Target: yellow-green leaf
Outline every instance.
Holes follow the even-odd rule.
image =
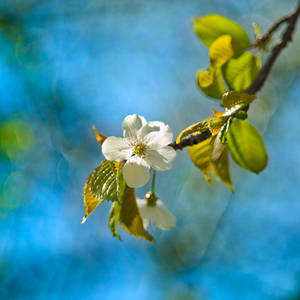
[[[244,29],[239,25],[231,20],[225,17],[215,14],[210,14],[203,17],[194,19],[194,28],[196,33],[203,43],[209,48],[213,42],[219,37],[223,35],[232,35],[232,44],[235,54],[239,54],[239,53],[247,48],[250,44],[250,40],[248,35]]]
[[[251,95],[244,92],[232,91],[231,91],[223,94],[222,99],[222,106],[227,108],[229,109],[236,106],[237,105],[245,105],[251,103],[256,97],[255,95]]]
[[[212,144],[215,140],[211,137],[195,145],[187,147],[188,149],[189,155],[191,159],[195,166],[199,168],[204,174],[209,184],[213,183],[212,182],[211,177],[211,164]]]
[[[100,146],[102,146],[103,143],[107,137],[103,135],[98,131],[94,125],[93,124],[92,128],[96,136],[96,138]]]
[[[214,80],[214,74],[208,70],[204,69],[205,70],[199,70],[197,74],[197,80],[200,87],[201,88],[206,88],[213,84]]]
[[[214,173],[217,178],[229,187],[232,192],[234,192],[234,189],[231,180],[229,167],[228,154],[227,148],[225,145],[224,148],[221,154],[217,159],[212,161],[212,168]]]
[[[210,184],[212,183],[211,174],[211,169],[212,169],[217,178],[229,187],[233,191],[234,191],[231,180],[230,175],[227,149],[226,145],[220,143],[219,136],[215,137],[212,137],[198,144],[188,147],[188,151],[191,159],[195,166],[199,168],[204,174],[208,183]]]
[[[261,172],[266,166],[268,161],[268,158],[263,140],[258,131],[248,122],[244,120],[237,120],[232,122],[229,128],[227,135],[227,144],[233,158],[236,163],[240,166],[252,172],[257,173]]]
[[[225,65],[223,74],[226,81],[230,88],[231,89],[237,91],[243,91],[247,89],[251,84],[256,77],[261,67],[261,62],[259,58],[248,52],[245,52],[237,58],[233,58]]]
[[[90,177],[89,177],[85,185],[84,190],[84,201],[85,211],[85,215],[82,219],[81,224],[83,224],[86,220],[87,218],[100,203],[103,199],[99,199],[94,196],[91,192],[90,187]]]
[[[126,185],[123,193],[121,202],[120,219],[120,223],[125,230],[129,233],[134,235],[136,237],[140,238],[144,238],[152,243],[155,242],[154,238],[144,229],[143,222],[139,212],[136,200],[134,189],[129,187]]]
[[[211,64],[215,69],[217,69],[224,65],[234,54],[231,43],[232,39],[233,38],[229,35],[223,35],[219,37],[211,44],[209,51],[209,55]]]
[[[196,77],[197,83],[199,87],[202,91],[203,93],[212,98],[218,99],[222,99],[222,95],[226,92],[226,89],[220,69],[215,70],[211,68],[212,69],[206,70],[205,69],[197,71]]]
[[[85,185],[84,190],[84,201],[85,209],[86,213],[81,222],[84,223],[88,217],[93,211],[103,200],[118,201],[118,188],[119,180],[118,175],[121,163],[112,162],[107,160],[103,160],[99,165],[89,176]]]

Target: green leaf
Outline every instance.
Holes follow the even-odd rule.
[[[114,201],[118,200],[118,190],[117,192],[118,184],[118,174],[120,167],[120,163],[118,163],[106,160],[103,160],[97,168],[92,172],[90,181],[91,191],[94,196],[99,199]]]
[[[84,201],[85,209],[86,213],[81,222],[84,223],[87,218],[100,203],[104,200],[118,201],[119,173],[120,168],[122,163],[111,162],[107,160],[103,160],[99,165],[89,176],[86,182],[84,189]]]
[[[220,143],[219,135],[216,137],[211,137],[202,142],[192,146],[188,146],[188,151],[191,159],[195,166],[199,168],[204,174],[208,183],[210,184],[212,183],[211,174],[211,169],[218,179],[225,184],[230,188],[233,193],[234,189],[231,180],[230,175],[228,159],[227,146]]]
[[[266,151],[263,140],[258,131],[248,122],[244,120],[237,120],[232,122],[229,128],[227,135],[227,144],[233,158],[236,163],[240,166],[252,172],[257,173],[261,172],[267,165],[268,159]]]
[[[118,237],[121,241],[121,238],[118,233],[118,229],[117,227],[120,217],[120,205],[118,201],[115,201],[111,207],[109,215],[109,227],[114,237]]]
[[[221,72],[221,70],[215,70],[211,68],[212,69],[206,70],[205,69],[197,71],[196,77],[197,83],[199,87],[202,91],[203,93],[212,98],[218,99],[222,99],[222,95],[226,92],[226,88],[224,84],[223,79]]]
[[[232,36],[232,43],[233,49],[235,54],[238,54],[250,46],[250,40],[248,35],[244,29],[236,23],[229,19],[225,17],[215,14],[211,14],[203,17],[194,19],[194,28],[196,33],[203,43],[209,48],[213,42],[219,37],[223,35],[228,35]]]
[[[251,95],[244,92],[232,91],[231,91],[223,94],[222,99],[222,106],[228,109],[230,109],[238,105],[246,105],[252,102],[256,97],[255,95]]]
[[[144,238],[152,243],[156,242],[154,239],[144,228],[142,218],[141,218],[137,204],[134,189],[129,187],[126,185],[121,197],[120,223],[124,230],[138,238]]]
[[[248,52],[245,52],[237,58],[233,58],[229,60],[229,62],[225,65],[223,74],[226,81],[230,88],[231,89],[237,91],[243,91],[247,89],[251,84],[256,77],[261,67],[261,62],[259,58]]]
[[[212,68],[213,66],[216,70],[217,69],[224,65],[234,54],[231,44],[232,38],[230,35],[223,35],[219,37],[212,43],[212,44],[209,50],[209,55]]]

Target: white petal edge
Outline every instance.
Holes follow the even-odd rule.
[[[137,202],[141,216],[143,220],[144,228],[146,229],[149,225],[149,220],[150,220],[156,224],[160,229],[164,230],[168,230],[176,226],[176,219],[164,206],[161,200],[158,199],[155,206],[149,206],[147,205],[147,201],[144,199],[137,199]]]
[[[133,156],[128,159],[123,168],[123,174],[126,184],[130,187],[134,188],[138,188],[143,186],[148,182],[150,178],[150,174],[148,165],[140,158],[136,156]]]
[[[131,146],[126,138],[121,138],[112,136],[107,138],[104,142],[102,146],[102,151],[104,156],[107,160],[112,161],[120,162],[124,160],[127,160],[132,154],[132,146]]]
[[[151,220],[156,223],[159,228],[163,230],[168,230],[176,226],[176,218],[166,209],[161,201],[162,200],[157,200],[155,208],[155,213],[152,214]]]
[[[152,144],[157,144],[162,146],[166,146],[172,142],[173,138],[173,134],[171,129],[170,126],[165,124],[166,123],[155,121],[157,122],[149,122],[139,130],[137,135],[138,139],[142,141],[150,147],[151,147]]]
[[[166,147],[159,148],[159,145],[156,146],[157,149],[151,150],[152,149],[147,149],[146,151],[145,160],[149,165],[151,167],[156,170],[160,171],[164,171],[168,170],[172,168],[172,162],[176,156],[176,152],[173,148],[169,146],[164,146]]]
[[[145,229],[147,229],[149,227],[150,223],[150,218],[152,214],[152,207],[148,206],[147,205],[147,201],[145,199],[141,199],[137,198],[137,203],[141,217],[143,221],[144,230]]]
[[[125,117],[122,124],[123,132],[124,137],[128,137],[136,139],[137,135],[137,131],[141,128],[147,123],[145,118],[136,114],[132,114]]]

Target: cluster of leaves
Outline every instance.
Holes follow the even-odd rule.
[[[104,159],[93,171],[89,176],[84,187],[84,195],[85,215],[82,220],[82,224],[100,203],[104,200],[113,202],[110,211],[108,224],[112,234],[122,240],[118,233],[118,223],[122,226],[125,231],[139,238],[144,238],[154,244],[154,239],[144,228],[142,219],[138,208],[134,189],[127,186],[123,177],[121,168],[124,162],[119,163],[110,161]],[[94,128],[93,128],[100,146],[101,146],[106,137],[102,135]]]
[[[188,147],[190,157],[195,165],[205,174],[207,181],[211,184],[211,171],[233,191],[228,162],[228,149],[237,165],[257,174],[266,167],[268,159],[263,141],[259,133],[250,123],[246,121],[248,105],[255,99],[254,95],[246,94],[247,90],[257,75],[261,67],[261,59],[248,51],[251,47],[250,38],[244,29],[234,22],[220,15],[211,14],[198,19],[194,19],[195,32],[203,43],[209,48],[209,55],[210,63],[209,67],[198,71],[196,76],[197,84],[205,95],[222,101],[221,106],[226,110],[222,112],[214,110],[214,114],[206,120],[192,125],[181,132],[176,141],[177,144],[189,136],[198,134],[206,130],[211,132],[210,138],[193,146]],[[257,26],[255,34],[259,34]],[[264,49],[261,44],[259,48]]]
[[[198,19],[194,19],[194,24],[195,32],[201,40],[209,49],[210,66],[197,72],[197,83],[201,90],[208,96],[212,98],[221,99],[223,94],[228,90],[226,89],[237,91],[245,91],[256,77],[261,66],[260,58],[247,51],[251,46],[249,37],[244,29],[234,22],[222,16],[214,15],[208,15]]]

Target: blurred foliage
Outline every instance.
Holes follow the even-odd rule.
[[[166,300],[172,299],[173,300],[204,300],[205,298],[199,295],[199,294],[196,290],[195,292],[195,288],[191,286],[182,286],[178,285],[180,286],[174,286],[167,290],[163,299]]]
[[[0,125],[0,150],[3,155],[12,161],[16,159],[21,155],[31,150],[34,145],[34,138],[32,130],[26,122],[19,120],[10,120],[1,124]]]

